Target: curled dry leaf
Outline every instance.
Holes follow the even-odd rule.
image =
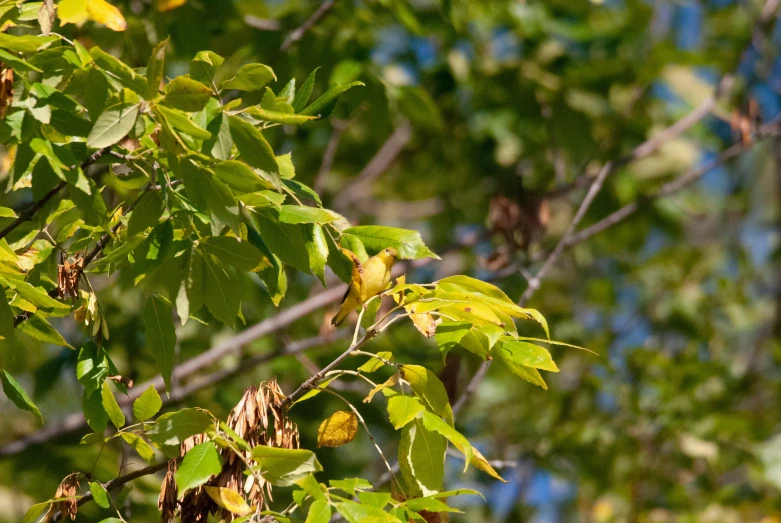
[[[165,477],[163,481],[158,499],[158,508],[161,513],[161,519],[162,523],[171,523],[174,519],[177,506],[177,486],[174,478],[177,468],[177,462],[175,458],[168,461],[168,468]]]
[[[322,422],[318,430],[317,447],[337,447],[353,441],[357,433],[358,423],[357,417],[353,412],[345,411],[337,411]]]
[[[77,501],[77,489],[81,489],[78,479],[78,473],[74,472],[64,478],[58,487],[54,496],[55,499],[60,499],[60,501],[53,502],[50,506],[45,516],[44,521],[48,523],[58,511],[60,514],[60,519],[63,520],[68,516],[72,521],[76,518],[78,506]]]

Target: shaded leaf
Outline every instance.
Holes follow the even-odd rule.
[[[14,405],[23,410],[26,410],[34,414],[43,425],[43,419],[40,411],[17,381],[5,369],[0,369],[0,379],[2,382],[3,391],[8,399],[12,401]]]
[[[174,366],[176,336],[173,322],[171,305],[155,295],[151,295],[147,300],[142,313],[144,324],[147,344],[155,360],[157,367],[163,378],[168,394],[171,389],[171,374]]]

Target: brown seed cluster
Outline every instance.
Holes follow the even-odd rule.
[[[249,387],[235,407],[231,411],[225,424],[252,447],[259,445],[292,449],[299,449],[299,433],[296,425],[286,417],[282,404],[285,397],[275,378],[259,385]],[[159,496],[158,503],[163,523],[171,523],[178,511],[181,517],[181,523],[201,523],[206,521],[209,514],[216,514],[221,511],[221,517],[229,521],[234,517],[231,513],[220,508],[208,495],[202,486],[188,491],[180,502],[174,477],[177,467],[177,460],[171,460]],[[272,486],[261,478],[257,482],[253,475],[245,476],[246,462],[253,465],[250,451],[242,451],[242,457],[237,456],[231,448],[223,448],[221,452],[223,460],[223,471],[206,485],[231,489],[245,497],[249,505],[262,509],[272,497]],[[199,434],[185,440],[181,445],[181,456],[197,445],[208,440],[208,436]]]
[[[75,520],[78,508],[77,501],[77,489],[81,489],[78,479],[79,473],[74,472],[64,478],[58,487],[55,494],[54,499],[60,499],[60,501],[52,502],[43,520],[47,523],[53,519],[58,511],[60,514],[60,520],[64,520],[68,516],[71,520]]]
[[[71,262],[63,255],[61,262],[58,266],[58,289],[60,297],[70,296],[74,300],[79,297],[79,280],[82,275],[84,268],[84,255],[80,253]]]

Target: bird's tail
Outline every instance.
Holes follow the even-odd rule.
[[[343,308],[332,318],[331,323],[333,326],[337,327],[341,326],[349,314],[351,310],[348,308]]]

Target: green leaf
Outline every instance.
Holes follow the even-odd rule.
[[[304,108],[309,100],[313,91],[315,81],[316,73],[319,67],[311,72],[295,96],[292,105],[296,113],[300,113]]]
[[[389,398],[387,407],[391,423],[396,430],[400,429],[417,417],[420,413],[425,411],[426,409],[416,397],[398,395]]]
[[[9,305],[4,292],[0,296],[0,335],[3,339],[0,339],[0,348],[8,353],[14,349],[14,324],[15,318],[12,310]]]
[[[355,226],[344,230],[343,233],[351,234],[359,238],[364,246],[371,252],[378,252],[388,247],[396,248],[401,259],[440,258],[426,247],[422,240],[419,232],[411,230],[381,226]]]
[[[261,132],[250,123],[236,116],[229,116],[230,129],[232,138],[238,149],[241,154],[242,159],[252,166],[271,173],[277,173],[279,170],[273,150],[263,136]]]
[[[174,79],[166,85],[163,101],[173,108],[188,112],[193,112],[200,111],[206,104],[212,95],[212,90],[201,83],[188,77],[181,76]]]
[[[142,313],[144,324],[147,344],[155,360],[158,369],[162,376],[165,383],[167,394],[171,389],[171,374],[174,366],[176,337],[172,316],[171,305],[155,295],[151,295],[147,300]]]
[[[352,496],[356,496],[356,490],[369,490],[373,488],[372,484],[363,478],[346,478],[341,480],[330,480],[329,485],[333,488],[340,489],[348,493]]]
[[[263,64],[256,63],[244,65],[239,69],[234,77],[222,83],[221,89],[233,89],[245,91],[255,91],[263,89],[271,80],[276,80],[276,76],[271,68]]]
[[[403,428],[399,445],[399,466],[405,480],[412,490],[410,494],[419,492],[426,496],[441,491],[444,473],[444,462],[447,444],[445,438],[436,432],[427,431],[423,426],[422,421],[416,419]]]
[[[375,523],[401,523],[403,522],[393,515],[378,508],[348,500],[336,504],[335,506],[338,512],[350,523],[364,523],[368,522]]]
[[[306,239],[303,234],[301,226],[281,223],[274,212],[268,209],[261,209],[254,213],[260,234],[262,238],[274,254],[287,264],[302,272],[310,272],[309,255],[306,246]]]
[[[0,49],[0,59],[2,62],[16,71],[21,73],[32,71],[39,72],[43,72],[41,69],[21,58],[4,50]]]
[[[22,523],[33,523],[37,522],[42,515],[46,512],[49,507],[51,503],[48,501],[46,502],[38,503],[31,506],[26,512],[22,520]]]
[[[222,57],[211,51],[201,51],[196,54],[195,58],[191,61],[189,70],[191,79],[201,82],[216,90],[215,79],[215,75],[218,69],[222,64],[224,60]]]
[[[427,497],[413,498],[409,499],[405,502],[405,506],[410,510],[417,512],[424,511],[436,513],[447,512],[461,512],[460,510],[450,507],[432,495],[431,497]]]
[[[363,82],[356,81],[344,85],[336,84],[331,87],[322,95],[311,104],[301,111],[300,114],[307,115],[315,115],[324,118],[330,114],[339,98],[342,93],[356,86],[364,86]]]
[[[148,83],[146,79],[135,72],[132,68],[125,64],[115,57],[103,51],[97,46],[90,48],[90,54],[96,63],[103,71],[110,81],[123,87],[127,87],[141,96],[145,96],[148,90]]]
[[[241,241],[237,238],[232,236],[221,236],[217,237],[208,237],[199,241],[199,245],[207,252],[219,260],[243,271],[252,271],[256,269],[261,265],[265,258],[261,252],[247,241]]]
[[[87,146],[93,148],[102,148],[115,144],[127,135],[133,127],[138,116],[139,104],[135,103],[119,103],[105,109],[98,118],[89,134],[87,138]]]
[[[238,281],[233,274],[228,272],[224,267],[208,254],[203,255],[204,289],[205,305],[211,314],[216,318],[227,325],[233,325],[239,312],[241,292]]]
[[[149,191],[145,191],[131,213],[128,225],[128,235],[133,236],[145,231],[149,227],[156,226],[164,211],[164,205],[158,191]]]
[[[43,425],[43,419],[40,411],[21,386],[6,370],[0,368],[0,378],[3,390],[7,398],[11,400],[18,408],[29,411],[35,415]]]
[[[103,407],[101,391],[97,389],[90,390],[85,387],[82,400],[82,409],[87,423],[94,432],[102,434],[105,430],[109,420],[108,415]]]
[[[448,351],[458,344],[471,328],[472,324],[468,322],[456,322],[444,321],[436,326],[435,339],[440,349]]]
[[[153,442],[161,447],[176,447],[176,452],[178,456],[178,447],[185,439],[196,434],[205,433],[213,427],[212,418],[204,411],[192,408],[187,408],[179,411],[164,414],[158,417],[155,424],[147,432],[147,437]]]
[[[133,403],[133,414],[137,421],[144,421],[152,417],[159,411],[162,406],[162,400],[159,395],[154,386],[150,385]]]
[[[224,113],[220,113],[211,120],[207,126],[207,130],[211,133],[212,137],[203,142],[202,150],[205,154],[209,154],[215,158],[221,160],[227,160],[231,157],[233,142],[230,132],[230,125],[228,116]]]
[[[385,366],[386,364],[378,358],[388,361],[393,361],[393,356],[392,352],[386,351],[381,351],[376,354],[377,358],[371,358],[365,363],[358,368],[358,371],[365,373],[371,373],[376,371]]]
[[[550,352],[545,348],[529,342],[514,340],[510,338],[503,338],[500,343],[490,352],[494,355],[498,357],[513,370],[517,366],[529,367],[554,372],[560,371],[552,359]]]
[[[110,389],[107,381],[103,381],[101,391],[102,403],[104,408],[110,419],[117,429],[120,429],[125,423],[125,417],[113,394]]]
[[[155,451],[146,441],[136,434],[128,432],[122,432],[120,435],[124,441],[130,445],[138,454],[143,460],[150,464],[154,464],[156,462]]]
[[[289,125],[299,125],[318,118],[315,116],[299,115],[291,113],[286,113],[264,109],[259,106],[252,106],[244,112],[264,121],[284,124]]]
[[[217,163],[212,168],[217,177],[224,183],[238,194],[252,193],[273,187],[262,178],[251,168],[245,163],[238,161],[231,160]]]
[[[152,53],[148,62],[146,71],[148,84],[147,98],[151,99],[155,98],[159,92],[164,75],[165,63],[165,59],[170,37],[157,44],[153,49]]]
[[[445,418],[451,426],[453,423],[453,414],[444,385],[434,373],[424,367],[416,365],[402,365],[400,369],[401,375],[404,380],[409,382],[416,395],[422,399],[425,406],[433,412]]]
[[[212,133],[196,124],[187,113],[161,105],[156,105],[155,108],[172,128],[189,135],[193,138],[201,140],[207,140],[212,137]]]
[[[237,234],[241,234],[241,227],[239,215],[239,205],[237,200],[226,186],[211,172],[204,171],[202,178],[206,192],[206,201],[213,219],[220,227],[224,226],[228,226]]]
[[[37,313],[28,319],[24,324],[20,332],[40,341],[60,346],[72,348],[57,330],[52,327],[47,320]]]
[[[30,53],[44,49],[60,38],[56,36],[38,36],[28,35],[16,36],[5,33],[0,33],[0,48],[6,49],[10,51],[25,53]]]
[[[188,490],[199,486],[207,482],[212,476],[220,473],[222,469],[222,463],[219,455],[217,452],[214,442],[208,441],[195,446],[186,453],[175,474],[175,479],[179,495],[181,495]]]
[[[479,330],[470,330],[463,336],[459,342],[460,346],[484,359],[485,359],[490,348],[488,338]]]
[[[98,506],[105,509],[110,507],[110,503],[106,489],[98,482],[89,482],[90,492],[92,493],[93,499]]]
[[[311,223],[326,224],[338,219],[336,215],[330,211],[322,208],[297,205],[282,205],[279,211],[279,220],[284,223],[293,224]]]
[[[465,457],[465,464],[464,471],[465,473],[473,456],[472,447],[469,440],[438,416],[430,412],[423,412],[421,420],[425,429],[432,432],[436,432],[443,436],[455,446]]]
[[[358,492],[358,498],[362,504],[382,509],[388,504],[391,498],[391,492]]]
[[[196,312],[202,307],[204,298],[203,288],[205,274],[203,257],[194,247],[190,253],[189,259],[186,268],[186,273],[178,294],[176,306],[182,324],[186,323],[192,313]]]
[[[258,445],[253,448],[252,457],[257,463],[262,476],[273,485],[280,486],[290,486],[310,473],[319,472],[322,468],[314,453],[308,450],[298,449],[288,449],[269,447],[262,445]]]
[[[135,261],[133,271],[136,276],[147,274],[161,265],[170,251],[173,241],[174,234],[172,220],[167,220],[156,225],[145,239],[133,250],[133,257]]]
[[[325,286],[325,268],[329,252],[327,243],[323,229],[319,224],[314,224],[305,230],[305,245],[309,259],[309,271],[320,279],[321,283]]]
[[[315,500],[310,506],[305,523],[329,523],[331,516],[331,508],[328,502],[324,500]]]

